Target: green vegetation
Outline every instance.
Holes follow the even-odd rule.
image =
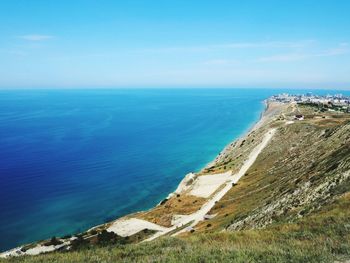
[[[331,104],[332,103],[327,104],[315,103],[308,102],[304,102],[300,105],[316,108],[319,112],[326,112],[330,110],[331,110],[339,112],[348,113],[350,108],[349,109],[349,105],[347,106],[342,106]]]
[[[75,237],[77,238],[72,241],[70,251],[94,249],[96,247],[104,247],[114,245],[123,245],[141,242],[143,240],[155,233],[156,232],[152,230],[145,229],[131,236],[127,237],[122,237],[112,232],[108,232],[105,230],[98,232],[93,230],[88,233],[84,233],[86,235],[80,234]]]
[[[350,179],[347,173],[350,169],[350,114],[340,114],[333,118],[333,113],[325,114],[326,118],[314,118],[315,109],[307,106],[300,106],[300,110],[307,118],[303,121],[287,125],[283,122],[277,127],[278,131],[269,145],[264,149],[255,162],[237,184],[217,203],[210,213],[217,215],[208,222],[201,222],[196,227],[196,232],[208,233],[225,229],[236,230],[260,228],[275,222],[289,222],[308,214],[350,190]],[[260,131],[256,131],[255,137],[261,136]],[[210,228],[206,227],[209,222],[212,226]],[[294,117],[293,112],[288,118]],[[275,120],[274,125],[279,124]]]
[[[52,237],[48,242],[44,243],[45,246],[49,246],[53,245],[54,246],[62,244],[63,242],[56,238],[57,237]]]
[[[29,256],[14,258],[0,262],[25,262],[29,263],[38,262],[243,262],[318,262],[332,262],[350,257],[350,194],[346,194],[322,209],[294,223],[281,223],[272,225],[262,230],[246,230],[235,232],[200,234],[193,234],[185,239],[165,237],[155,241],[136,245],[117,245],[113,246],[88,248],[72,252],[59,252],[37,256]]]

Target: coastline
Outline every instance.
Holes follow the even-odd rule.
[[[178,184],[175,190],[164,196],[164,198],[155,206],[145,210],[136,211],[136,212],[122,216],[113,220],[113,221],[125,218],[136,214],[150,211],[172,197],[173,197],[187,189],[189,184],[191,184],[197,177],[205,168],[216,164],[217,159],[222,155],[227,153],[229,151],[229,147],[234,143],[244,140],[249,134],[258,129],[265,124],[266,119],[267,120],[266,116],[268,112],[271,103],[268,98],[260,102],[265,105],[260,113],[259,119],[255,121],[248,127],[246,131],[226,145],[220,153],[216,155],[216,157],[197,172],[190,172],[186,174],[183,178]],[[105,225],[109,223],[104,223],[99,225],[89,228],[89,231]]]
[[[215,159],[210,162],[203,168],[200,170],[202,171],[207,168],[214,165],[221,160],[221,157],[225,155],[229,150],[230,152],[231,148],[234,144],[244,140],[248,135],[249,134],[258,129],[265,124],[266,119],[267,115],[271,115],[271,113],[269,113],[269,108],[271,104],[272,103],[268,100],[270,99],[266,99],[260,102],[265,105],[264,106],[264,107],[260,113],[259,119],[254,122],[248,127],[246,131],[245,131],[239,136],[224,147],[222,151],[215,157]]]
[[[214,159],[207,164],[197,172],[191,172],[185,175],[181,181],[180,181],[175,190],[164,197],[157,205],[158,206],[159,205],[166,200],[172,197],[178,193],[184,190],[186,190],[186,185],[190,182],[196,179],[196,174],[200,173],[205,169],[215,164],[220,156],[224,154],[228,151],[230,146],[234,143],[240,140],[242,140],[249,134],[255,130],[256,130],[264,124],[264,118],[267,113],[269,109],[270,104],[269,99],[266,99],[260,102],[265,105],[264,106],[264,107],[260,113],[259,119],[253,122],[241,135],[234,139],[230,142],[219,152]],[[150,210],[154,208],[153,206],[152,208],[151,208],[147,210],[136,212],[136,213],[149,211]]]
[[[271,115],[273,115],[273,111],[271,111],[271,103],[267,100],[262,101],[265,106],[263,110],[260,114],[259,119],[251,125],[249,129],[236,139],[235,139],[230,143],[217,155],[213,161],[208,164],[198,172],[194,173],[187,174],[180,182],[174,192],[168,194],[168,196],[156,206],[145,211],[141,211],[126,215],[122,217],[116,219],[111,222],[95,226],[86,231],[88,232],[97,229],[104,228],[112,230],[113,224],[116,222],[122,222],[126,219],[131,218],[131,217],[140,213],[144,213],[153,210],[163,203],[162,202],[182,193],[188,189],[207,167],[214,166],[220,161],[222,157],[228,154],[232,150],[232,146],[237,144],[242,141],[246,138],[253,132],[265,125]],[[0,254],[0,257],[5,257],[9,255],[21,255],[33,253],[37,254],[54,251],[62,247],[52,247],[49,249],[40,245],[35,247],[34,246],[35,252],[31,251],[30,248],[28,252],[20,253],[19,252],[25,246],[21,246],[4,252]],[[146,240],[152,240],[164,234],[172,231],[176,229],[176,227],[173,227],[168,230],[165,230],[163,234],[157,234]],[[237,182],[239,178],[234,181],[230,181],[230,185],[226,185],[226,191],[228,191],[232,184]],[[219,199],[223,196],[223,192],[219,195]],[[211,207],[214,205],[215,201],[212,201]],[[198,222],[198,216],[196,216],[195,221]],[[152,224],[147,226],[152,229]],[[202,218],[206,213],[200,215]],[[45,248],[40,250],[39,246]],[[181,230],[185,232],[185,229]],[[243,174],[239,175],[242,176]]]
[[[122,219],[128,217],[132,215],[136,215],[140,213],[146,213],[164,204],[170,199],[174,199],[177,197],[181,196],[185,193],[191,192],[190,190],[198,179],[207,175],[214,175],[221,176],[225,172],[219,173],[203,173],[205,169],[211,166],[216,166],[220,162],[222,157],[226,157],[229,153],[235,150],[236,146],[240,144],[246,140],[250,135],[255,133],[258,130],[262,130],[262,135],[260,139],[262,141],[264,140],[264,136],[271,132],[273,136],[276,130],[267,128],[268,124],[272,119],[272,117],[279,113],[282,109],[286,105],[282,103],[270,101],[269,99],[265,99],[260,103],[263,103],[265,107],[263,109],[258,120],[253,123],[242,135],[232,141],[227,145],[224,148],[215,158],[214,160],[209,163],[197,172],[191,172],[185,175],[183,179],[179,183],[177,187],[174,191],[170,193],[158,204],[156,206],[145,211],[140,211],[135,213],[121,218]],[[233,175],[238,173],[240,169],[244,166],[246,160],[242,160],[237,171],[230,171]],[[236,183],[242,175],[240,175],[239,178],[234,180]],[[248,154],[255,150],[253,147]]]
[[[150,241],[172,232],[171,236],[176,236],[185,232],[189,232],[194,231],[194,227],[201,221],[205,220],[207,218],[212,218],[216,216],[208,214],[215,205],[239,180],[246,172],[255,161],[258,156],[276,133],[277,129],[268,127],[263,129],[263,135],[260,142],[249,152],[247,157],[241,164],[237,172],[229,171],[230,175],[221,186],[221,189],[217,188],[216,192],[208,198],[206,203],[196,212],[189,215],[185,215],[175,224],[167,230],[163,232],[159,231],[155,235],[143,241]],[[264,126],[268,126],[268,122],[278,113],[281,108],[281,104],[270,102],[268,99],[263,101],[265,107],[263,111],[261,112],[260,117],[248,131],[225,147],[214,160],[208,165],[216,165],[222,155],[223,157],[231,151],[231,145],[237,145],[237,142],[242,142],[246,139],[253,133]],[[169,197],[172,198],[183,196],[184,193],[188,192],[191,187],[202,178],[207,177],[221,176],[225,174],[201,174],[205,168],[197,173],[188,173],[179,184],[178,188],[163,201],[167,201]]]
[[[270,102],[268,98],[260,102],[263,103],[265,107],[263,109],[258,120],[253,123],[249,129],[240,136],[232,141],[216,156],[214,160],[205,166],[197,172],[191,172],[185,175],[179,183],[174,191],[165,196],[166,197],[155,206],[147,210],[143,210],[132,213],[121,217],[116,219],[111,222],[93,227],[89,229],[89,231],[97,229],[102,226],[108,225],[110,227],[106,229],[113,230],[113,223],[126,220],[133,219],[133,216],[137,216],[140,214],[149,212],[166,203],[170,199],[175,198],[181,195],[182,196],[184,192],[188,192],[193,185],[202,174],[201,174],[206,167],[213,165],[215,166],[220,159],[220,157],[225,155],[232,151],[232,145],[236,145],[243,141],[253,133],[257,130],[266,125],[272,116],[273,116],[281,109],[277,106],[281,106],[282,104],[274,102]],[[230,180],[230,183],[228,189],[231,188],[233,183],[236,184],[239,179],[244,173],[233,180]],[[145,240],[146,241],[150,241],[162,235],[156,234],[154,236]],[[271,140],[271,138],[275,132],[274,130],[268,132]],[[172,231],[176,229],[174,226],[167,233]],[[244,161],[242,163],[240,168],[244,167]],[[136,225],[136,229],[140,226]],[[157,230],[156,226],[153,230]],[[181,224],[182,227],[186,224]],[[199,220],[196,220],[196,224]],[[182,232],[186,230],[184,228]]]

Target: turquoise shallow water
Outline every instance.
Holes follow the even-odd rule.
[[[127,90],[34,90],[0,91],[0,178],[1,182],[0,201],[0,251],[25,243],[50,237],[74,233],[134,211],[147,209],[155,205],[170,192],[174,190],[185,174],[192,171],[196,171],[215,158],[222,148],[247,130],[257,121],[263,108],[262,100],[282,90],[242,89],[139,89]]]

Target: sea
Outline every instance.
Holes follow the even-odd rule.
[[[244,134],[259,118],[264,108],[263,100],[274,94],[285,92],[303,93],[307,90],[259,89],[183,88],[161,89],[99,89],[72,89],[68,90],[44,89],[0,90],[0,252],[30,242],[84,231],[93,226],[107,222],[132,212],[150,209],[175,190],[178,184],[187,173],[198,171],[215,158],[226,145]],[[324,94],[336,91],[311,91]]]

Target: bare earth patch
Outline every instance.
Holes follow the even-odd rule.
[[[129,219],[123,219],[115,221],[107,230],[107,231],[116,233],[118,235],[124,237],[130,236],[135,234],[145,229],[159,231],[164,231],[166,228],[163,227],[147,221],[135,218],[131,218]]]
[[[195,196],[206,198],[210,197],[218,188],[228,180],[229,180],[232,172],[230,171],[229,171],[225,173],[208,175],[199,176],[195,182],[189,194]]]

